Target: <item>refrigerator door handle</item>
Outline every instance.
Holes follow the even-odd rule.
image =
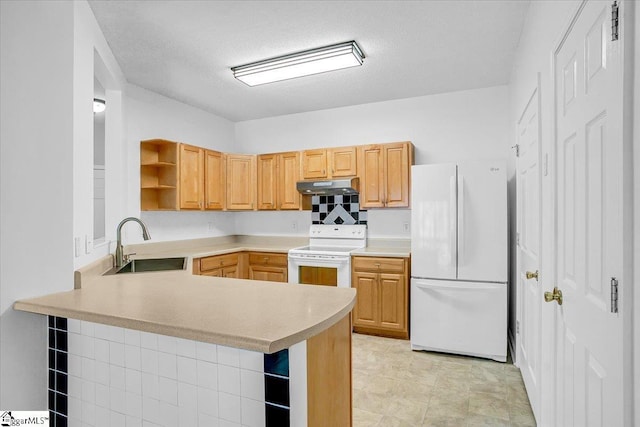
[[[458,234],[458,266],[463,265],[464,253],[464,249],[465,235],[464,231],[465,226],[464,215],[464,180],[463,175],[458,173],[458,180],[457,193],[458,201],[457,212]]]
[[[488,284],[483,284],[473,283],[472,285],[466,284],[460,284],[453,282],[447,282],[446,284],[434,283],[432,282],[427,284],[425,283],[415,283],[415,286],[420,289],[429,290],[435,289],[458,290],[467,290],[471,289],[476,290],[489,290],[498,288],[502,283]]]
[[[456,202],[457,195],[456,192],[456,179],[455,175],[450,177],[449,184],[449,197],[450,217],[449,232],[450,256],[451,262],[456,268],[456,278],[457,276],[457,262],[456,258],[457,244],[456,225],[457,221]]]

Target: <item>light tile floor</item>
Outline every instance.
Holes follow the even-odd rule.
[[[353,334],[353,427],[373,426],[380,427],[405,426],[536,426],[520,372],[510,361],[503,363],[477,358],[438,353],[411,351],[409,341]]]

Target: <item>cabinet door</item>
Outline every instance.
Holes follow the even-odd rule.
[[[287,283],[287,269],[282,267],[275,267],[256,265],[249,265],[249,279],[254,280],[260,280],[267,281],[280,282]]]
[[[276,178],[277,170],[277,156],[274,154],[268,154],[266,155],[259,155],[257,158],[257,183],[258,187],[257,192],[257,210],[276,210],[276,204],[277,182]]]
[[[252,210],[255,206],[255,191],[256,187],[255,170],[255,156],[249,155],[242,155],[228,154],[226,167],[227,173],[227,209],[232,210]]]
[[[380,326],[384,328],[400,330],[401,331],[406,329],[407,323],[406,277],[402,274],[393,274],[383,273],[379,275],[380,299]]]
[[[290,152],[288,153],[280,153],[278,156],[278,186],[277,197],[278,209],[285,210],[299,210],[301,202],[301,196],[296,187],[296,183],[300,180],[300,152]]]
[[[224,198],[225,182],[225,165],[223,153],[206,149],[204,153],[205,163],[205,209],[212,210],[222,210],[224,207],[225,196]]]
[[[307,150],[303,151],[303,179],[323,178],[328,178],[327,163],[327,149],[317,149],[315,150]]]
[[[238,267],[239,266],[235,265],[234,266],[230,266],[228,267],[222,268],[221,277],[230,278],[239,278],[238,275]]]
[[[356,301],[353,312],[353,322],[354,326],[361,326],[370,327],[379,325],[379,308],[378,303],[379,299],[378,286],[378,275],[374,273],[364,272],[353,272],[352,279],[352,287],[356,288],[357,292],[356,297]]]
[[[184,144],[180,144],[180,209],[202,209],[204,175],[203,166],[203,149],[201,148]]]
[[[385,207],[409,207],[409,201],[410,157],[410,147],[408,143],[399,143],[395,144],[388,144],[384,145],[384,175],[385,179],[384,200]]]
[[[200,275],[215,277],[222,277],[222,269],[217,269],[213,270],[204,272],[201,272]]]
[[[360,146],[359,162],[360,166],[358,167],[360,180],[360,208],[375,208],[384,207],[384,201],[383,197],[384,189],[384,171],[383,160],[384,152],[381,145]]]
[[[332,177],[342,177],[355,176],[357,173],[357,151],[355,146],[353,147],[348,147],[334,148],[329,151],[330,155],[329,163],[330,167],[329,175]]]

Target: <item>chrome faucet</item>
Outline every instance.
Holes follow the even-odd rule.
[[[134,217],[127,217],[121,221],[117,227],[117,244],[116,248],[115,257],[116,267],[118,268],[123,266],[127,260],[128,255],[124,255],[123,251],[123,247],[121,239],[121,230],[124,224],[130,221],[133,221],[139,223],[142,229],[143,236],[144,240],[149,240],[150,238],[146,225],[139,219]]]

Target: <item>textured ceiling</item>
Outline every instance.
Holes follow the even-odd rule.
[[[239,121],[438,93],[507,84],[515,52],[528,8],[529,1],[450,0],[434,1],[89,1],[90,5],[105,36],[128,81],[134,84],[197,107],[233,121]],[[350,40],[356,40],[366,55],[364,66],[249,88],[233,78],[230,67],[281,55]]]

